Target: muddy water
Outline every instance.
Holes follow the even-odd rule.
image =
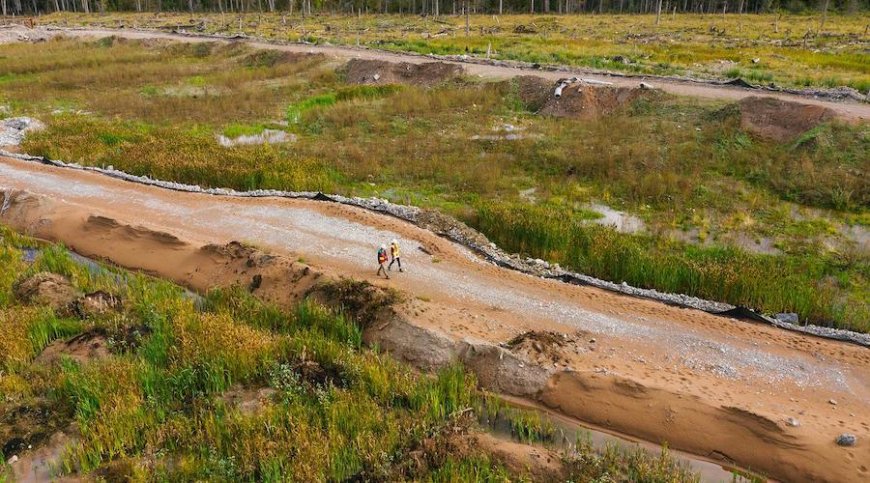
[[[578,441],[588,440],[596,450],[601,451],[612,445],[626,449],[639,448],[653,455],[661,455],[662,447],[649,442],[635,439],[628,436],[602,430],[552,411],[523,399],[506,396],[498,397],[509,406],[535,412],[545,421],[551,423],[557,434],[554,441],[545,444],[556,449],[570,452],[575,450]],[[700,477],[701,481],[707,483],[733,482],[738,483],[754,481],[771,481],[740,468],[703,459],[694,455],[669,449],[668,453],[679,463],[689,468]],[[515,439],[510,429],[510,422],[502,417],[495,420],[482,421],[484,427],[497,438],[514,441]]]
[[[69,253],[72,260],[77,264],[86,268],[93,275],[108,275],[114,278],[115,282],[120,285],[125,285],[128,281],[128,277],[122,274],[110,270],[97,261],[74,252],[70,251]],[[198,310],[204,308],[206,304],[205,298],[199,294],[182,287],[183,293],[183,297],[192,301]],[[41,250],[37,248],[21,248],[23,261],[28,264],[35,262]]]

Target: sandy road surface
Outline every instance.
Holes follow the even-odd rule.
[[[269,251],[303,259],[315,269],[332,276],[350,276],[401,289],[411,296],[402,310],[415,325],[438,330],[454,338],[503,342],[530,328],[580,335],[557,370],[572,369],[555,375],[540,400],[549,406],[583,420],[658,443],[667,440],[673,447],[705,456],[723,458],[785,480],[866,481],[870,476],[870,350],[859,346],[820,339],[602,291],[534,278],[485,263],[462,247],[398,219],[332,203],[269,198],[246,199],[177,192],[134,184],[94,174],[0,157],[0,221],[37,235],[59,240],[85,255],[107,258],[127,267],[143,269],[184,282],[184,276],[176,276],[160,250],[176,250],[175,241],[131,231],[112,237],[92,223],[91,214],[175,236],[191,244],[249,241]],[[401,242],[407,273],[394,273],[390,281],[375,279],[374,248],[394,238]],[[15,207],[6,195],[16,189],[41,196]],[[842,449],[833,442],[844,431],[858,436],[858,446]],[[799,426],[787,425],[789,417],[798,420]]]
[[[206,36],[200,37],[160,32],[105,29],[60,29],[63,34],[74,37],[98,37],[115,36],[133,39],[161,38],[189,42],[211,41],[220,42],[243,42],[258,48],[295,52],[316,52],[342,59],[354,58],[395,62],[405,62],[417,64],[432,61],[432,59],[424,56],[389,52],[377,50],[350,47],[294,44],[279,45],[253,39],[247,40],[226,40]],[[870,120],[870,104],[851,101],[845,102],[836,102],[789,94],[731,87],[700,84],[686,81],[654,79],[650,82],[663,91],[678,95],[710,99],[715,99],[736,101],[750,96],[765,96],[827,107],[835,111],[841,118],[853,121],[863,121]],[[574,75],[581,75],[586,78],[610,82],[618,86],[637,87],[641,78],[612,77],[598,74],[590,74],[580,69],[557,72],[458,62],[450,62],[463,66],[468,74],[497,79],[506,79],[521,75],[535,75],[549,79],[556,80]]]

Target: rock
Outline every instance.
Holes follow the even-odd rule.
[[[38,120],[26,117],[17,117],[0,120],[0,146],[8,145],[9,146],[15,146],[21,143],[27,133],[43,129],[44,125]]]
[[[839,403],[834,399],[829,399],[828,403],[835,406]]]
[[[846,447],[850,447],[854,446],[857,442],[857,438],[855,435],[847,433],[843,433],[836,438],[836,444],[840,446]]]
[[[18,461],[18,456],[16,455],[14,455],[8,459],[7,462],[10,466]]]
[[[639,85],[640,88],[646,90],[651,90],[656,88],[651,84],[645,82],[641,82]]]
[[[66,278],[57,274],[46,272],[41,272],[15,283],[13,290],[18,299],[25,303],[36,305],[47,305],[55,309],[66,308],[78,298],[78,292]]]
[[[757,64],[760,63],[760,58],[753,58],[752,61],[753,64]]]
[[[616,63],[620,63],[626,65],[631,64],[631,60],[628,58],[624,56],[620,55],[616,55],[616,56],[611,57],[611,60]]]
[[[787,420],[787,425],[791,427],[798,427],[800,426],[800,422],[796,419],[792,417],[789,417]]]
[[[773,316],[777,321],[790,324],[799,324],[799,318],[798,314],[794,313],[778,313]]]

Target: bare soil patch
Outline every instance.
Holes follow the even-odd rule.
[[[565,481],[566,471],[561,457],[557,452],[541,447],[536,447],[502,439],[486,433],[473,435],[473,444],[491,455],[509,469],[514,474],[528,475],[532,481]]]
[[[570,363],[566,354],[577,354],[582,351],[581,346],[583,342],[578,336],[548,331],[528,331],[517,336],[509,341],[505,345],[510,351],[528,360],[542,365],[549,366],[554,364],[566,366]]]
[[[434,62],[419,64],[403,62],[396,63],[380,60],[351,59],[344,68],[344,72],[347,82],[354,84],[408,84],[428,87],[439,84],[462,74],[464,70],[460,65],[440,62]]]
[[[770,97],[750,97],[742,99],[739,103],[741,118],[741,127],[757,136],[781,142],[788,142],[822,123],[835,117],[836,113],[832,110],[822,106],[786,101]]]
[[[34,363],[49,365],[59,361],[62,357],[67,357],[79,363],[85,363],[94,360],[105,358],[110,355],[110,351],[108,339],[106,332],[100,329],[96,329],[75,336],[65,341],[61,340],[54,341],[46,347],[40,355],[35,358]]]

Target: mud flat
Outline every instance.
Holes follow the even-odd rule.
[[[263,299],[287,305],[319,291],[323,281],[347,277],[374,282],[372,294],[388,288],[403,292],[403,302],[368,313],[366,339],[425,370],[461,359],[491,390],[537,402],[558,412],[599,427],[722,462],[756,470],[781,480],[866,481],[870,456],[870,351],[863,347],[786,332],[768,326],[737,321],[590,288],[537,278],[485,263],[465,248],[400,219],[334,203],[272,198],[246,199],[177,192],[129,183],[95,174],[3,159],[0,164],[0,196],[5,200],[0,222],[39,237],[63,242],[80,254],[165,277],[197,291],[238,282]],[[397,237],[406,252],[407,272],[386,281],[376,281],[371,260],[372,246]],[[528,332],[557,334],[566,343],[507,344]],[[835,437],[846,432],[858,435],[856,447],[837,447]],[[786,424],[793,417],[800,426]],[[333,303],[348,302],[333,296]]]

